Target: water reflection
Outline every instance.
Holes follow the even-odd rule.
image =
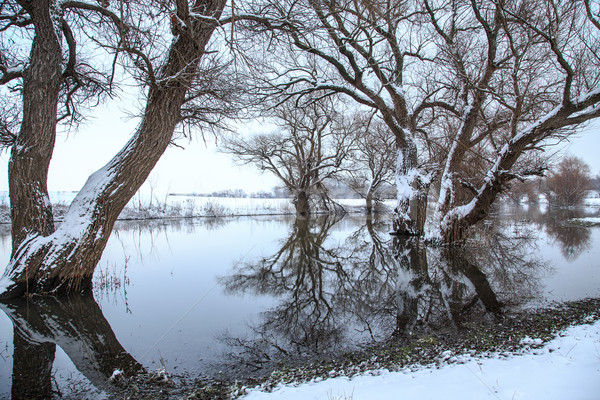
[[[576,218],[583,218],[586,214],[581,210],[565,210],[549,215],[545,215],[544,222],[546,233],[559,244],[562,253],[565,258],[570,261],[574,261],[583,251],[589,249],[591,242],[591,228],[587,227],[582,227],[565,224],[565,220]]]
[[[13,323],[14,335],[14,343],[12,385],[12,399],[43,399],[52,397],[52,367],[55,358],[56,346],[60,347],[69,357],[75,366],[96,388],[110,392],[116,388],[108,382],[115,370],[121,370],[127,377],[142,371],[143,367],[127,352],[119,342],[92,295],[67,297],[60,299],[52,297],[38,297],[28,300],[20,299],[0,303],[0,306]]]
[[[517,219],[525,220],[534,224],[539,231],[544,231],[554,243],[559,246],[562,254],[567,261],[573,261],[577,259],[581,253],[590,249],[591,244],[592,228],[583,226],[575,225],[568,221],[574,219],[600,215],[600,210],[593,210],[593,213],[583,208],[548,210],[538,205],[531,205],[526,207],[519,206],[511,208],[508,219],[509,221]]]
[[[229,294],[266,294],[277,297],[278,305],[261,314],[260,320],[252,325],[254,335],[243,337],[227,335],[222,340],[234,349],[228,356],[239,369],[241,364],[256,370],[273,366],[273,362],[300,357],[330,356],[361,345],[394,337],[410,338],[418,331],[422,333],[461,329],[478,319],[482,322],[499,318],[505,304],[521,303],[523,299],[532,297],[536,287],[533,283],[543,264],[529,258],[525,239],[520,237],[518,246],[508,238],[497,234],[493,246],[471,248],[431,248],[414,239],[391,238],[380,222],[371,220],[341,240],[335,237],[328,240],[329,233],[338,221],[326,217],[297,220],[278,251],[269,256],[238,263],[232,273],[222,278],[222,282]]]
[[[252,292],[259,295],[267,294],[283,297],[277,306],[266,314],[260,334],[264,336],[263,341],[272,342],[268,337],[282,336],[288,338],[286,347],[276,347],[279,352],[285,354],[301,351],[309,351],[319,353],[325,349],[335,347],[343,338],[344,316],[338,310],[344,300],[331,290],[332,286],[329,280],[346,275],[342,267],[342,259],[347,255],[325,244],[330,229],[338,221],[334,218],[320,217],[312,220],[304,218],[296,219],[286,240],[282,241],[281,248],[273,254],[253,262],[241,262],[234,273],[224,278],[223,282],[228,293],[237,293]],[[251,352],[262,352],[260,340],[252,344]],[[230,343],[242,343],[242,341],[231,338]],[[256,363],[264,363],[257,359]]]
[[[51,376],[64,366],[62,348],[75,365],[69,367],[73,373],[110,396],[118,389],[108,380],[116,368],[131,374],[160,367],[191,382],[198,377],[239,379],[269,373],[274,367],[313,358],[328,357],[378,341],[393,340],[407,341],[423,335],[434,336],[501,319],[505,311],[527,303],[531,298],[569,299],[597,294],[600,285],[593,272],[599,267],[600,229],[565,226],[561,216],[555,218],[532,208],[525,213],[504,214],[498,222],[487,227],[479,246],[462,248],[432,247],[413,239],[391,238],[386,215],[380,220],[361,217],[294,219],[275,217],[238,219],[232,218],[118,223],[95,277],[94,299],[90,296],[61,299],[41,298],[3,303],[1,307],[9,318],[0,319],[0,327],[14,331],[14,340],[4,333],[5,342],[14,344],[13,359],[7,349],[7,364],[13,363],[12,383],[2,380],[7,374],[0,373],[0,398],[12,394],[14,398],[44,398],[57,388]],[[539,259],[551,250],[579,260],[575,263],[555,263],[557,273]],[[554,286],[546,286],[551,276],[559,276]],[[568,280],[570,293],[560,286]],[[6,369],[0,353],[0,372]],[[590,249],[589,255],[581,255],[584,248]],[[556,298],[547,294],[556,288]]]

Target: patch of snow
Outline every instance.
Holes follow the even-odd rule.
[[[600,207],[600,198],[590,197],[584,199],[584,204],[587,206],[593,206]]]
[[[446,228],[451,221],[461,219],[467,215],[473,210],[476,205],[479,198],[475,197],[468,203],[464,205],[455,207],[448,212],[443,218],[439,225],[439,230],[434,230],[428,234],[428,237],[431,236],[431,238],[436,238],[442,230]]]
[[[123,373],[123,371],[119,369],[115,369],[112,374],[110,378],[109,377],[109,381],[113,382],[114,381],[118,379]]]
[[[398,150],[397,154],[396,169],[396,182],[397,198],[399,202],[401,202],[406,199],[410,199],[414,197],[414,190],[410,183],[414,182],[419,176],[419,172],[416,168],[409,170],[409,172],[405,174],[401,173],[403,169],[404,158],[401,150]]]
[[[587,217],[585,218],[578,218],[572,219],[573,222],[577,222],[582,223],[586,225],[595,225],[600,224],[600,218],[594,217]]]
[[[542,339],[538,338],[536,338],[534,339],[527,336],[528,337],[523,338],[520,342],[521,345],[532,346],[539,346],[543,344]]]
[[[584,93],[577,98],[575,102],[577,104],[583,103],[587,101],[592,97],[597,95],[600,94],[600,87],[597,87],[597,88],[586,93]]]
[[[17,66],[9,67],[6,69],[6,74],[12,74],[23,73],[24,71],[24,67],[21,65]]]
[[[296,385],[280,385],[271,393],[262,392],[256,389],[250,390],[243,400],[349,399],[439,399],[452,400],[475,399],[520,399],[539,400],[563,399],[596,400],[600,391],[600,320],[593,324],[572,327],[540,348],[527,350],[521,355],[497,354],[485,359],[447,353],[448,358],[440,365],[433,365],[426,368],[408,368],[397,372],[383,371],[375,375],[367,373],[351,377],[338,377]],[[533,343],[537,343],[536,339],[530,339]]]
[[[13,282],[9,277],[5,276],[4,276],[0,278],[0,294],[4,293],[8,287],[12,285],[13,283]]]
[[[61,40],[62,36],[62,10],[59,2],[56,0],[51,3],[49,9],[52,22],[56,37],[57,37],[59,44],[63,41]]]

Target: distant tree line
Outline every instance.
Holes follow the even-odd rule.
[[[170,193],[171,196],[181,196],[204,197],[213,197],[236,198],[274,198],[278,197],[275,191],[264,191],[254,192],[248,193],[242,189],[227,189],[223,190],[215,191],[208,193]],[[284,195],[283,197],[289,197],[289,195]]]

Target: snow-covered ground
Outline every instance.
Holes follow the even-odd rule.
[[[294,206],[290,198],[250,198],[214,197],[176,195],[158,196],[136,194],[121,213],[120,219],[147,219],[189,217],[217,217],[224,216],[295,214]],[[51,192],[50,197],[57,220],[61,220],[64,213],[75,196],[76,192]],[[365,199],[335,199],[349,212],[364,211],[365,207]],[[0,192],[0,223],[10,223],[8,192]],[[390,212],[395,206],[395,200],[387,200],[383,203]]]
[[[202,217],[254,215],[294,214],[294,207],[290,198],[250,198],[210,197],[187,195],[167,195],[160,196],[145,194],[136,194],[120,215],[120,219],[146,219],[192,217]],[[55,218],[60,219],[77,193],[61,191],[63,192],[50,192],[50,200],[54,206]],[[334,199],[349,212],[364,212],[366,202],[362,199]],[[0,190],[0,223],[10,223],[8,202],[8,192]],[[586,198],[583,205],[586,212],[596,212],[600,207],[600,198]],[[396,200],[386,200],[383,204],[388,211],[394,210]],[[588,225],[596,225],[600,222],[588,219],[579,222]],[[547,203],[543,197],[540,204],[543,210],[547,210]]]
[[[580,223],[586,225],[600,225],[600,218],[591,217],[588,217],[584,218],[576,218],[572,220],[572,221],[576,223]]]
[[[599,206],[600,208],[600,198],[587,198],[585,199],[584,200],[584,205],[595,206]]]
[[[377,371],[352,377],[339,377],[295,385],[278,386],[271,394],[253,388],[242,400],[305,400],[426,399],[463,400],[467,399],[546,400],[555,399],[600,400],[600,320],[593,324],[571,327],[556,338],[542,346],[539,339],[529,339],[524,342],[527,346],[523,354],[506,356],[500,354],[482,359],[466,356],[452,357],[440,367],[409,368],[398,372]]]

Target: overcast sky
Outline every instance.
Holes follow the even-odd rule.
[[[176,143],[184,148],[170,146],[153,171],[143,188],[147,193],[151,185],[157,193],[195,193],[209,192],[217,190],[241,188],[248,192],[269,190],[278,183],[273,176],[262,174],[253,167],[237,167],[230,157],[215,150],[215,142],[213,137],[207,137],[206,143],[200,138],[189,142],[185,138]],[[67,134],[59,133],[50,167],[48,183],[49,191],[75,191],[80,189],[91,173],[105,165],[125,144],[136,127],[137,121],[126,117],[124,112],[115,104],[99,107],[94,118],[90,118],[79,128],[78,132]],[[4,171],[0,175],[0,191],[8,190],[7,168],[9,153],[4,151],[0,156],[0,168]]]
[[[213,138],[206,145],[200,138],[188,143],[185,139],[178,143],[186,148],[170,147],[159,162],[143,188],[147,193],[152,185],[156,194],[177,193],[203,193],[217,190],[241,188],[247,192],[253,192],[272,189],[279,182],[270,174],[262,174],[252,166],[237,167],[228,155],[216,152]],[[131,119],[127,120],[118,105],[112,103],[108,106],[99,107],[95,118],[89,120],[75,133],[59,135],[51,164],[48,184],[50,191],[78,191],[91,173],[104,165],[125,143],[136,126],[137,122]],[[563,145],[561,153],[569,153],[583,158],[590,166],[594,175],[600,174],[600,121],[582,130],[571,143]],[[5,152],[0,155],[0,167],[4,172],[0,174],[0,191],[8,191],[7,165],[9,154]],[[261,128],[255,126],[241,125],[242,130],[250,131]]]

